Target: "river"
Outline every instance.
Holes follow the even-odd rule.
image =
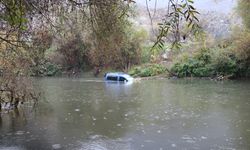
[[[178,80],[170,79],[148,80],[143,81],[129,85],[122,84],[106,83],[99,80],[88,78],[37,78],[36,84],[42,92],[43,100],[40,101],[38,107],[34,110],[27,105],[23,106],[17,111],[12,112],[8,114],[1,114],[0,121],[0,150],[50,150],[48,149],[83,150],[162,150],[173,149],[180,150],[191,149],[204,150],[208,149],[225,150],[250,150],[250,81],[230,81],[218,82],[206,80]]]

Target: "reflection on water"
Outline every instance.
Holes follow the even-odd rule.
[[[175,149],[250,149],[250,112],[249,108],[250,104],[250,81],[235,81],[217,82],[201,80],[160,80],[144,81],[130,85],[113,83],[97,82],[85,82],[85,79],[51,78],[44,78],[42,79],[37,79],[37,84],[43,92],[46,100],[40,103],[38,108],[30,113],[30,108],[21,108],[8,114],[1,114],[0,119],[0,149],[69,149],[98,150],[130,150]]]

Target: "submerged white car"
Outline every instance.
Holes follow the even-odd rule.
[[[133,77],[130,76],[130,75],[120,72],[115,72],[113,73],[106,73],[104,76],[105,81],[111,81],[122,82],[126,82],[124,83],[131,82],[129,83],[133,82]]]

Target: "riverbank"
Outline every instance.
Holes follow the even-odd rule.
[[[213,77],[183,77],[179,78],[175,76],[169,76],[169,74],[159,74],[161,75],[146,77],[136,77],[134,78],[138,81],[147,80],[157,80],[172,79],[177,80],[181,79],[188,80],[203,80],[218,81],[228,81],[226,80],[233,81],[250,81],[250,78],[237,78],[231,79],[223,76]]]

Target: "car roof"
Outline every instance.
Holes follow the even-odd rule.
[[[113,73],[108,73],[105,75],[115,75],[116,76],[121,75],[125,75],[125,73],[121,72],[111,72]]]
[[[121,76],[129,78],[131,78],[131,76],[125,73],[121,72],[114,72],[112,73],[107,73],[106,76]]]

